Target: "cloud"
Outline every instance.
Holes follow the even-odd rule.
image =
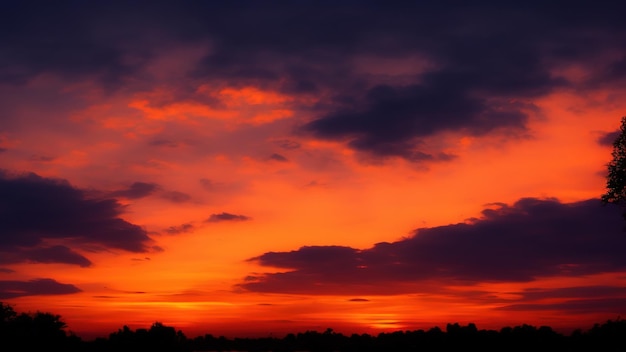
[[[616,315],[626,313],[626,287],[597,285],[595,286],[580,286],[553,288],[528,288],[518,292],[508,292],[509,295],[520,296],[517,298],[499,298],[486,292],[478,293],[470,299],[474,299],[482,295],[486,303],[491,304],[496,303],[499,305],[494,309],[504,311],[523,311],[527,312],[534,311],[538,312],[559,310],[571,313],[607,314]]]
[[[63,4],[29,7],[19,2],[3,7],[0,20],[10,30],[0,31],[0,82],[15,86],[46,75],[65,79],[94,81],[106,90],[147,91],[156,86],[176,85],[175,94],[180,101],[206,101],[207,97],[199,97],[194,82],[214,82],[218,85],[256,87],[308,99],[293,100],[288,109],[303,112],[299,130],[311,137],[338,141],[359,152],[379,158],[398,157],[415,162],[450,161],[451,157],[445,146],[428,145],[427,139],[450,131],[477,136],[500,133],[524,134],[534,99],[563,88],[621,84],[626,74],[626,53],[621,39],[626,35],[626,26],[618,14],[625,12],[625,5],[615,1],[592,7],[584,4],[569,4],[567,9],[540,1],[526,1],[523,5],[482,0],[467,7],[436,2],[404,4],[365,4],[359,7],[327,5],[242,2],[235,5],[214,2],[128,3],[112,1],[102,5]],[[193,48],[198,52],[196,60],[177,61],[171,53],[181,48]],[[173,78],[154,71],[165,58],[179,68]],[[574,85],[563,71],[573,67],[583,70],[589,77]],[[181,145],[168,139],[156,139],[151,145],[174,147]],[[286,138],[285,149],[297,148],[299,144]]]
[[[602,313],[613,314],[626,312],[626,298],[622,297],[617,297],[615,298],[583,299],[574,299],[558,303],[524,303],[507,305],[502,307],[496,308],[497,310],[512,311],[547,311],[562,310],[570,312],[583,313]]]
[[[135,182],[130,185],[128,189],[126,189],[115,191],[110,194],[111,197],[121,197],[131,199],[137,199],[146,197],[152,194],[160,188],[157,184],[151,183],[139,182]]]
[[[348,300],[350,302],[369,302],[370,300],[362,298],[353,298]]]
[[[160,197],[174,203],[183,203],[191,200],[191,196],[185,193],[177,191],[163,191],[159,185],[154,183],[139,182],[135,182],[128,187],[130,188],[115,191],[110,193],[109,196],[114,197],[120,197],[130,199],[138,199],[150,196],[160,191]]]
[[[10,254],[14,258],[16,253],[19,257],[14,259],[25,258],[29,261],[37,263],[60,263],[76,265],[83,267],[91,266],[92,263],[87,258],[65,246],[57,245],[57,246],[37,248],[27,250],[23,250],[20,252]]]
[[[422,138],[446,131],[463,131],[471,135],[480,136],[500,128],[511,128],[523,130],[528,116],[517,105],[500,102],[496,103],[488,103],[487,99],[473,97],[469,92],[469,87],[455,88],[433,82],[432,86],[424,85],[415,85],[403,87],[377,86],[368,91],[363,99],[358,99],[354,107],[344,109],[312,121],[305,125],[304,129],[321,138],[347,140],[349,146],[354,149],[371,153],[378,156],[397,156],[414,161],[436,160],[436,156],[419,150]],[[452,160],[443,156],[442,160]]]
[[[117,88],[128,77],[139,70],[151,56],[146,50],[146,46],[137,40],[130,47],[115,34],[117,30],[105,22],[97,23],[98,14],[106,18],[117,17],[120,27],[126,30],[135,28],[139,37],[144,38],[146,33],[128,18],[116,16],[116,6],[72,6],[61,4],[57,6],[45,5],[32,8],[16,3],[3,7],[1,20],[7,28],[12,28],[11,34],[4,31],[0,38],[1,50],[6,53],[1,60],[0,80],[6,83],[21,84],[36,76],[46,73],[59,74],[70,79],[91,77],[109,88]],[[47,59],[40,59],[46,53]]]
[[[613,144],[618,137],[621,132],[620,130],[615,130],[617,131],[607,132],[603,134],[603,135],[599,137],[597,141],[599,145],[606,146],[613,146]]]
[[[274,154],[270,155],[269,159],[272,160],[280,162],[288,162],[288,159],[282,155],[276,153],[272,153]]]
[[[10,299],[18,297],[38,295],[56,295],[71,294],[83,291],[71,284],[63,284],[48,278],[41,278],[28,281],[0,281],[0,299]]]
[[[164,231],[168,234],[174,235],[178,234],[185,233],[192,231],[196,228],[195,227],[194,225],[190,223],[186,223],[176,226],[171,226]]]
[[[230,213],[223,212],[218,214],[213,214],[204,222],[213,222],[232,221],[247,221],[251,219],[248,216],[232,214]]]
[[[240,285],[251,291],[269,292],[365,294],[369,293],[388,294],[426,291],[433,281],[444,284],[469,285],[480,282],[530,282],[540,277],[559,276],[578,276],[626,270],[626,258],[621,254],[626,242],[623,232],[623,220],[617,207],[604,205],[597,199],[571,203],[562,203],[554,199],[523,198],[512,205],[502,204],[483,210],[481,217],[462,223],[416,230],[411,237],[391,243],[383,242],[363,250],[342,246],[306,246],[290,252],[268,252],[250,260],[264,266],[282,268],[281,272],[271,272],[255,276],[255,280],[248,280]]]
[[[74,188],[66,181],[41,177],[33,173],[12,178],[6,174],[0,174],[0,215],[0,251],[4,262],[17,262],[26,261],[44,263],[64,263],[85,266],[90,265],[90,261],[73,249],[87,247],[91,250],[118,249],[134,252],[145,252],[149,250],[150,239],[145,230],[120,218],[124,208],[113,198],[90,198],[81,190]]]

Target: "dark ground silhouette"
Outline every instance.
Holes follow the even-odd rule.
[[[79,337],[66,331],[66,325],[59,316],[49,313],[18,313],[10,306],[0,302],[0,351],[47,351],[138,352],[143,351],[162,352],[215,351],[273,351],[277,352],[302,351],[442,351],[476,350],[483,351],[626,351],[626,320],[619,319],[595,325],[587,331],[577,330],[569,335],[560,334],[546,326],[537,327],[529,325],[506,327],[499,330],[479,330],[473,323],[463,326],[456,323],[447,325],[444,331],[437,326],[428,330],[400,331],[375,335],[363,334],[342,335],[329,328],[325,332],[310,331],[294,334],[289,334],[282,338],[273,337],[259,338],[235,338],[215,337],[209,334],[188,339],[180,330],[156,322],[148,329],[131,330],[127,325],[110,334],[108,338],[100,338],[90,341],[84,341]]]

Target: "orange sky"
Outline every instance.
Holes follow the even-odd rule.
[[[599,66],[623,64],[624,50],[604,37],[606,28],[594,22],[584,24],[607,41],[596,56],[564,59],[542,47],[564,39],[529,33],[529,56],[542,67],[475,63],[475,58],[420,42],[422,36],[384,39],[386,32],[413,33],[402,14],[390,9],[401,21],[397,28],[386,22],[367,33],[355,19],[353,36],[367,36],[370,46],[348,35],[336,40],[355,46],[354,51],[334,48],[331,37],[307,38],[298,25],[292,31],[309,39],[310,48],[279,49],[288,33],[263,46],[274,30],[260,30],[258,42],[218,33],[219,25],[196,37],[181,34],[169,27],[194,13],[172,13],[173,23],[159,23],[160,13],[146,14],[144,31],[115,46],[125,61],[102,63],[86,54],[84,67],[28,57],[15,61],[0,77],[1,114],[0,163],[5,210],[5,222],[22,214],[18,199],[40,199],[44,213],[67,199],[51,193],[66,186],[81,193],[72,199],[82,210],[88,200],[115,200],[119,215],[50,214],[61,224],[37,218],[0,227],[0,301],[11,303],[17,311],[45,310],[61,315],[71,330],[84,337],[105,336],[125,324],[135,329],[159,321],[182,330],[188,335],[262,336],[330,327],[344,333],[426,328],[451,322],[476,323],[480,329],[527,323],[569,331],[626,314],[626,265],[601,247],[587,258],[573,240],[552,248],[550,243],[565,239],[560,215],[602,195],[611,146],[601,141],[617,129],[626,109],[621,81],[599,84]],[[72,222],[88,215],[139,226],[129,231],[141,238],[124,237],[117,222],[106,234],[91,235],[92,229]],[[518,254],[529,261],[527,269],[494,255],[482,261],[462,252],[490,246],[493,242]],[[95,49],[123,41],[107,24],[78,21],[70,26],[89,29]],[[146,57],[126,47],[151,32],[163,34],[163,47],[144,42]],[[455,64],[485,80],[451,84],[438,75],[457,73]],[[523,217],[528,240],[505,242],[516,216]],[[590,226],[580,239],[611,232],[589,215],[577,227]],[[34,48],[41,33],[15,24],[26,48]],[[482,29],[459,26],[459,36],[480,46]],[[214,72],[206,63],[222,54],[234,61]],[[437,29],[432,36],[450,39],[443,47],[454,47],[452,30]],[[290,88],[296,76],[317,86],[310,90]],[[530,69],[552,76],[550,84],[531,77]],[[55,280],[48,289],[28,285],[40,279]],[[519,16],[539,16],[549,23],[541,10],[526,10]],[[64,247],[62,254],[52,256],[36,250]],[[80,36],[69,35],[67,45],[85,45]],[[38,184],[49,184],[50,196],[34,190]],[[484,26],[491,28],[508,25],[488,20]],[[364,265],[344,264],[352,255]],[[504,242],[491,238],[492,224]],[[540,203],[524,206],[525,198],[535,198]],[[54,39],[66,32],[60,29],[48,35]],[[487,16],[487,9],[476,9],[475,16]],[[137,25],[123,20],[120,26],[131,29]],[[85,258],[90,263],[77,266],[76,257]],[[258,17],[288,10],[275,8]],[[545,202],[554,207],[535,213]],[[406,42],[422,44],[400,50]],[[335,248],[344,248],[347,254],[333,254]],[[400,259],[379,259],[379,253]],[[227,42],[239,43],[240,53]],[[359,267],[367,274],[350,274]],[[496,60],[487,53],[480,60]],[[365,18],[377,13],[362,10]],[[497,65],[496,76],[487,71]],[[33,22],[40,14],[29,14]]]

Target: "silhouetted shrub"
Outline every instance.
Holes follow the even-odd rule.
[[[179,330],[156,321],[149,329],[138,329],[134,331],[125,325],[105,338],[85,342],[76,336],[65,331],[66,326],[59,316],[49,313],[16,313],[13,308],[0,302],[0,350],[91,352],[139,352],[144,351],[159,352],[218,351],[268,351],[281,352],[304,351],[318,352],[335,351],[356,352],[393,351],[442,351],[477,350],[486,352],[497,351],[591,351],[626,350],[626,321],[620,319],[595,325],[588,331],[576,330],[569,336],[561,335],[548,326],[537,327],[525,324],[513,327],[504,327],[499,330],[479,330],[474,323],[463,326],[458,323],[447,324],[445,332],[436,326],[428,330],[404,331],[381,333],[376,336],[365,334],[342,335],[329,328],[323,332],[311,331],[286,335],[283,339],[273,337],[228,339],[222,336],[217,338],[209,334],[189,339]]]

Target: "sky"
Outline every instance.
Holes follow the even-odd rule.
[[[330,328],[347,334],[422,329],[453,322],[494,329],[524,323],[569,331],[626,315],[626,225],[618,207],[601,205],[613,141],[626,110],[626,8],[613,1],[549,2],[532,0],[513,6],[500,1],[455,1],[298,1],[130,1],[4,1],[0,3],[0,300],[20,311],[46,311],[61,315],[70,330],[84,338],[105,336],[123,326],[149,327],[155,320],[180,329],[188,335],[265,336]]]

